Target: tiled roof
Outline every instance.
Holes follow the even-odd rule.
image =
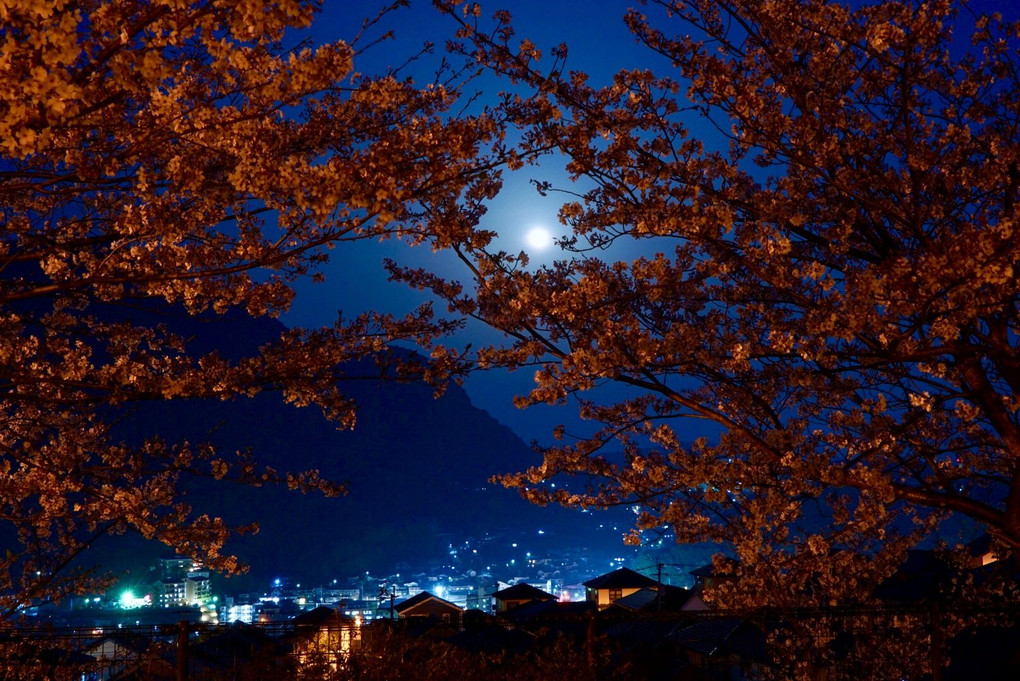
[[[529,584],[522,582],[505,589],[496,592],[491,595],[495,598],[503,601],[520,600],[558,600],[555,596]]]
[[[502,616],[514,620],[521,620],[539,618],[556,618],[560,617],[575,618],[595,611],[597,606],[593,603],[588,601],[561,602],[556,601],[535,601],[513,608]]]
[[[643,588],[625,597],[615,600],[612,604],[631,610],[641,610],[655,602],[658,596],[658,590],[650,588]]]
[[[394,610],[398,613],[403,613],[420,605],[429,600],[433,600],[458,611],[462,609],[455,604],[438,597],[426,591],[423,591],[418,594],[398,603],[394,606]]]
[[[731,617],[713,617],[704,619],[688,626],[679,627],[669,635],[669,639],[681,646],[708,655],[735,653],[747,659],[765,660],[766,645],[764,632],[743,619]]]
[[[353,623],[353,618],[347,616],[333,608],[325,606],[320,606],[312,610],[304,612],[292,619],[292,623],[297,626],[307,625],[320,626],[328,622]]]
[[[689,599],[692,593],[684,588],[668,585],[664,585],[660,588],[643,588],[628,595],[613,601],[613,605],[632,611],[649,610],[680,610]],[[658,597],[661,592],[661,604]]]
[[[615,589],[634,588],[657,587],[658,583],[654,580],[626,567],[622,567],[614,571],[600,576],[588,581],[584,582],[584,586],[595,589]]]

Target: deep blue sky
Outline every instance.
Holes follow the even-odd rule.
[[[641,0],[493,0],[482,3],[484,17],[501,7],[512,11],[518,37],[528,37],[548,55],[549,48],[562,42],[569,46],[568,68],[586,71],[594,84],[606,83],[619,68],[656,67],[656,57],[636,44],[621,19],[629,6],[637,6],[654,18],[662,13],[656,8],[641,7]],[[406,312],[425,300],[424,295],[387,281],[381,266],[383,257],[392,257],[410,264],[423,264],[444,272],[456,272],[454,260],[423,248],[412,249],[395,242],[363,242],[339,247],[325,272],[327,279],[323,285],[301,286],[292,311],[284,317],[285,323],[307,327],[333,323],[340,308],[347,317],[368,309],[397,313]],[[527,182],[529,178],[547,179],[562,187],[568,184],[562,171],[552,162],[506,177],[504,190],[491,205],[482,226],[501,233],[500,246],[509,251],[528,250],[524,235],[536,224],[562,233],[555,216],[561,202],[554,196],[542,199]],[[474,404],[485,409],[526,439],[548,442],[552,426],[563,422],[576,431],[582,428],[571,407],[516,410],[511,403],[513,395],[528,390],[532,370],[523,370],[511,375],[501,374],[476,375],[465,385]],[[392,29],[395,39],[373,46],[354,63],[357,70],[373,74],[401,64],[427,41],[435,42],[437,59],[454,29],[453,22],[433,9],[431,0],[411,0],[411,6],[390,13],[372,35]],[[308,34],[314,42],[353,38],[363,18],[375,16],[385,3],[380,0],[325,0],[323,11]],[[976,12],[1001,11],[1014,19],[1020,12],[1010,0],[977,0],[969,4]],[[687,123],[694,135],[711,136],[711,130],[694,118]],[[553,258],[554,250],[531,254],[534,261]],[[477,327],[464,338],[483,339],[487,333]],[[426,63],[417,68],[421,77],[429,78],[432,72]],[[495,90],[506,84],[480,83]],[[703,433],[690,432],[691,439]]]
[[[528,37],[548,54],[549,47],[566,42],[570,48],[567,68],[587,71],[595,83],[607,82],[618,68],[648,66],[649,54],[637,45],[623,23],[623,15],[635,0],[585,1],[504,0],[482,5],[486,17],[499,7],[511,10],[519,37]],[[347,244],[333,252],[334,260],[326,270],[326,283],[300,287],[294,307],[283,320],[290,325],[311,326],[333,323],[340,308],[347,317],[368,309],[397,313],[405,312],[426,299],[424,295],[387,281],[381,263],[384,256],[454,272],[457,265],[447,256],[432,253],[426,248],[409,248],[397,242]],[[500,246],[510,251],[529,250],[524,236],[530,228],[540,225],[555,233],[563,233],[555,217],[561,201],[554,196],[542,199],[529,184],[529,177],[567,184],[564,173],[552,164],[506,177],[504,189],[490,207],[484,226],[501,234]],[[356,70],[374,74],[399,65],[427,41],[435,43],[436,58],[455,29],[452,21],[435,10],[429,0],[412,0],[410,7],[393,10],[372,32],[394,31],[394,39],[370,47],[355,64]],[[523,370],[511,375],[493,373],[471,377],[465,385],[474,404],[485,409],[526,439],[548,440],[552,427],[563,422],[572,423],[575,430],[579,427],[573,408],[533,408],[522,412],[511,405],[513,394],[527,391],[533,371]],[[352,38],[364,18],[374,16],[384,3],[377,0],[328,1],[309,33],[314,42]],[[533,261],[553,258],[554,249],[530,253]],[[476,327],[467,337],[475,340],[486,333]],[[418,70],[427,79],[432,73],[426,62]],[[495,89],[504,85],[490,82],[478,85]]]

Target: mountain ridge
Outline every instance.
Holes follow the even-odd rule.
[[[348,483],[348,495],[330,499],[313,494],[303,495],[274,487],[252,488],[199,479],[188,481],[187,492],[196,512],[219,516],[234,526],[257,521],[260,533],[231,539],[225,548],[250,566],[250,574],[240,582],[265,583],[274,575],[298,568],[310,579],[325,580],[368,570],[386,570],[396,563],[423,563],[445,555],[449,536],[525,532],[540,524],[550,533],[572,535],[580,514],[555,507],[539,508],[521,499],[518,494],[487,482],[492,475],[523,468],[535,461],[533,452],[514,432],[474,404],[460,385],[450,384],[443,395],[435,399],[432,387],[422,383],[368,378],[370,362],[361,373],[353,363],[346,373],[360,378],[342,382],[341,389],[358,405],[357,422],[353,430],[339,430],[315,408],[286,405],[278,394],[264,393],[251,398],[183,400],[137,404],[122,420],[114,434],[128,443],[157,435],[169,441],[206,442],[226,451],[249,450],[259,463],[292,473],[317,468],[325,479]],[[237,358],[278,337],[285,327],[276,321],[234,315],[207,320],[177,319],[178,331],[190,339],[189,346]],[[134,559],[155,554],[151,548],[126,552]]]

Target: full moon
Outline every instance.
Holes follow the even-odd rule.
[[[529,246],[536,250],[543,250],[552,245],[553,241],[552,234],[545,227],[537,226],[530,229],[526,235],[526,240]]]

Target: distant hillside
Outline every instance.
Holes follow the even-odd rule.
[[[513,432],[471,404],[463,390],[454,385],[437,401],[428,386],[367,379],[344,382],[343,389],[358,402],[358,423],[354,431],[339,431],[314,408],[295,409],[273,394],[230,401],[197,400],[139,405],[124,421],[118,435],[131,442],[154,434],[172,440],[208,441],[224,449],[251,449],[260,460],[281,470],[320,469],[325,477],[349,482],[350,494],[337,500],[306,496],[279,489],[252,489],[237,485],[198,480],[188,485],[193,506],[239,524],[256,520],[263,530],[257,535],[237,539],[229,547],[251,566],[253,583],[264,584],[273,575],[287,569],[320,580],[364,570],[387,570],[400,560],[413,564],[445,553],[444,533],[521,532],[541,526],[571,545],[585,542],[581,524],[589,525],[592,518],[557,508],[537,508],[511,492],[486,483],[491,474],[520,469],[534,460],[534,454]],[[225,355],[243,353],[278,336],[281,328],[277,322],[239,317],[219,318],[210,323],[180,318],[181,331],[196,338],[204,348],[218,347]],[[138,561],[149,552],[130,549],[130,560]]]

